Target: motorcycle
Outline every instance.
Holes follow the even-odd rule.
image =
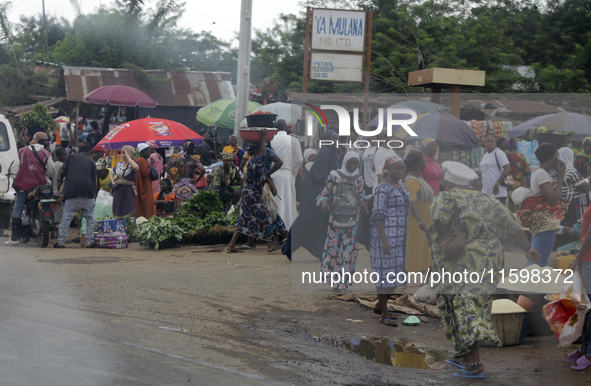
[[[21,225],[23,228],[23,235],[20,241],[22,243],[27,243],[32,237],[36,237],[38,245],[43,248],[48,246],[49,241],[50,231],[55,230],[56,226],[54,214],[59,206],[57,200],[59,196],[57,192],[53,192],[51,185],[40,185],[29,193],[21,216]]]

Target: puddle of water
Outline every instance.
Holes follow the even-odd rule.
[[[447,353],[443,351],[433,350],[419,344],[412,343],[405,339],[399,339],[391,340],[387,338],[379,338],[347,339],[327,337],[314,337],[316,341],[331,346],[343,348],[374,362],[397,367],[410,367],[420,369],[431,369],[440,370],[446,368]]]

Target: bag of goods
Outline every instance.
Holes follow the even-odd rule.
[[[100,248],[117,249],[122,249],[128,247],[128,235],[111,236],[107,236],[96,234],[95,237],[95,245]]]
[[[565,347],[570,345],[581,336],[585,322],[585,316],[591,307],[580,273],[575,270],[573,284],[565,284],[562,291],[560,300],[549,303],[543,307],[543,317],[548,322],[553,333],[557,341],[559,347]]]
[[[436,303],[436,296],[437,294],[433,287],[429,285],[425,285],[422,287],[412,296],[416,301],[429,304],[435,305]]]

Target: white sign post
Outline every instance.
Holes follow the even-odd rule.
[[[363,82],[362,67],[363,69],[363,55],[355,54],[349,54],[312,52],[311,59],[311,66],[310,79],[315,80],[338,81]]]
[[[364,50],[366,27],[366,13],[363,11],[349,11],[339,10],[313,9],[312,22],[312,37],[311,41],[313,50],[323,50],[342,51],[363,52]]]

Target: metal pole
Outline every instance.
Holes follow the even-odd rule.
[[[45,53],[47,53],[48,49],[48,37],[47,22],[45,8],[45,2],[46,1],[42,0],[43,16],[43,28],[45,32]]]
[[[366,37],[366,63],[365,84],[364,99],[363,122],[362,126],[365,131],[368,121],[368,106],[369,84],[370,69],[371,57],[371,47],[372,31],[372,27],[373,11],[369,11],[368,16],[367,28]]]
[[[308,78],[309,58],[310,29],[311,9],[308,5],[306,12],[306,24],[304,48],[304,56],[303,79],[302,103],[306,103],[307,83]],[[305,119],[305,111],[306,110],[302,109],[302,119]]]
[[[240,141],[239,129],[240,123],[245,115],[248,113],[249,89],[250,71],[251,37],[252,9],[252,0],[241,0],[241,15],[240,24],[239,47],[237,79],[237,86],[236,105],[234,125],[234,133]]]

